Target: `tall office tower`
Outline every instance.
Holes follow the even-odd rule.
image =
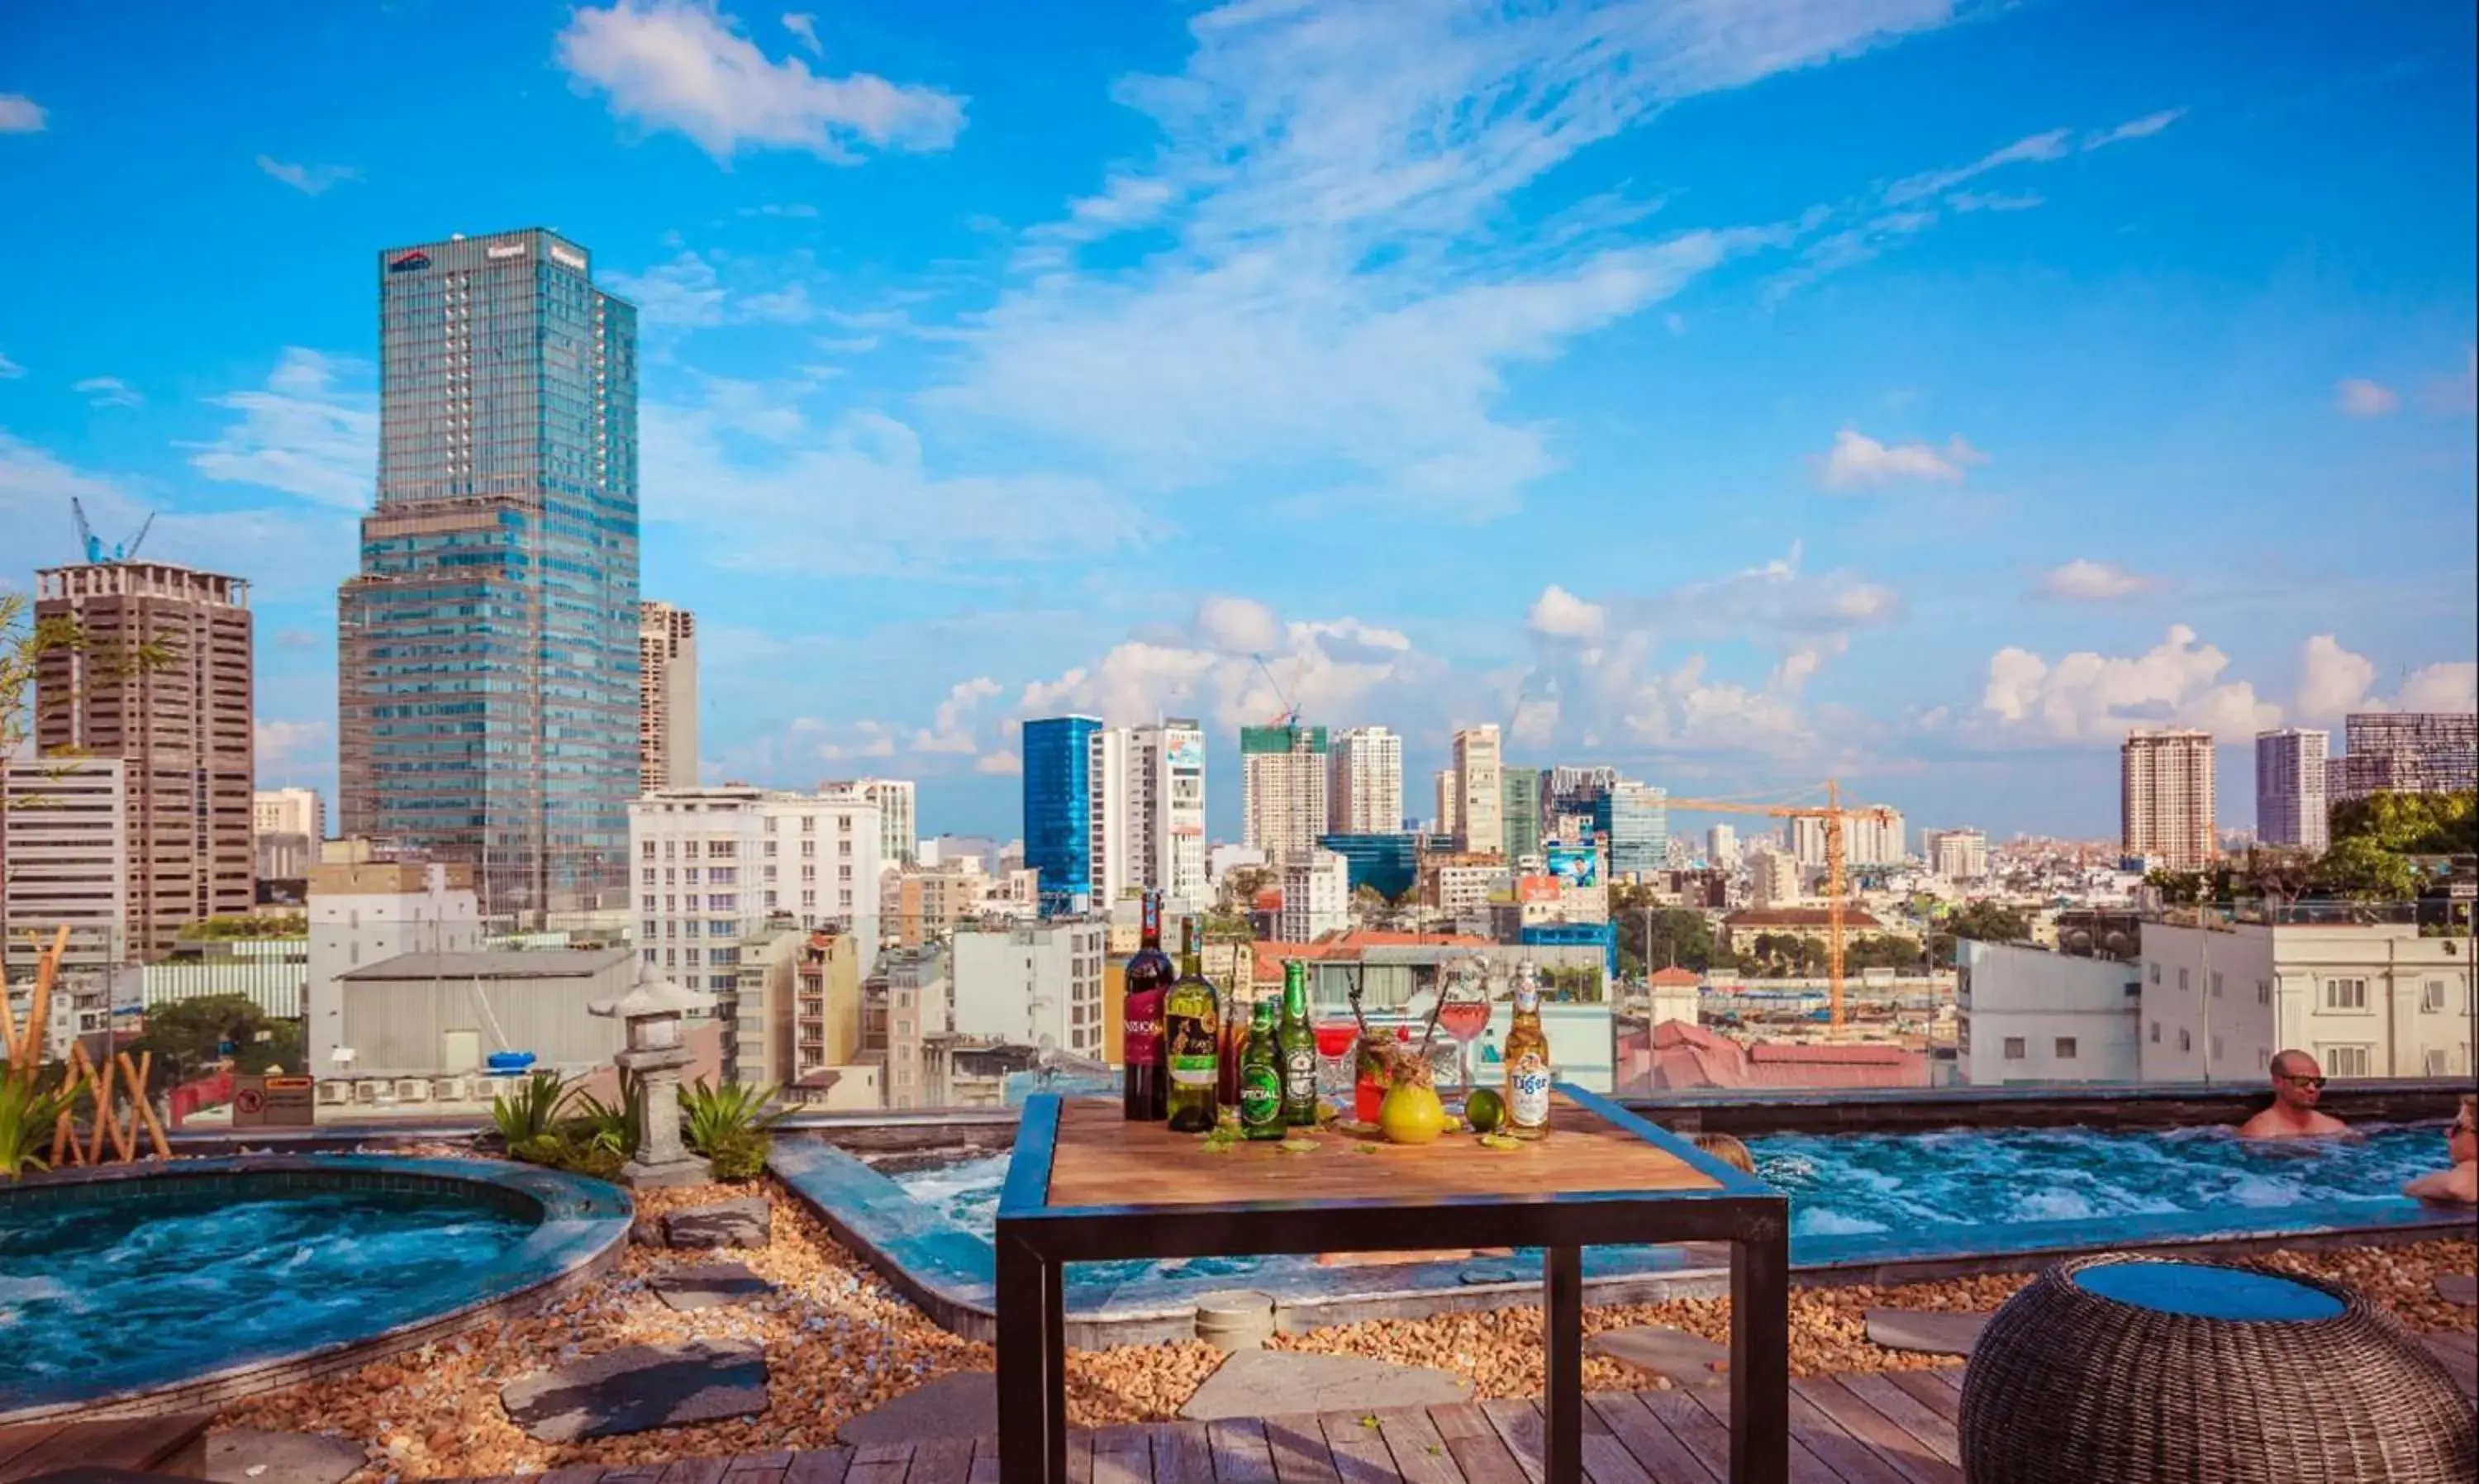
[[[1923,833],[1924,855],[1930,869],[1934,875],[1949,881],[1972,881],[1986,876],[1986,840],[1982,832],[1973,829],[1925,830]]]
[[[1402,738],[1383,726],[1348,729],[1333,738],[1330,765],[1328,832],[1339,834],[1384,834],[1397,832],[1402,816]]]
[[[1127,734],[1121,796],[1130,886],[1163,893],[1169,901],[1200,908],[1209,903],[1205,844],[1206,792],[1204,732],[1193,719],[1167,719],[1153,725],[1132,729]]]
[[[2175,869],[2198,869],[2214,859],[2217,850],[2215,828],[2215,756],[2211,733],[2198,729],[2167,729],[2133,731],[2122,746],[2122,844],[2127,855],[2150,857]]]
[[[1459,776],[1453,768],[1438,770],[1434,778],[1437,815],[1435,833],[1451,839],[1460,835],[1461,789]]]
[[[1264,851],[1269,862],[1278,863],[1290,855],[1314,848],[1328,817],[1328,737],[1326,729],[1294,724],[1241,728],[1243,845]]]
[[[914,780],[866,778],[823,781],[817,786],[820,794],[852,794],[878,807],[882,823],[881,860],[889,864],[912,864],[917,855],[917,792]]]
[[[79,971],[103,970],[128,961],[134,857],[127,805],[126,765],[117,758],[81,757],[15,761],[0,756],[0,992],[36,982],[38,957],[61,926],[70,929],[63,966]]]
[[[1086,715],[1027,720],[1022,729],[1024,865],[1037,872],[1042,915],[1079,914],[1091,909],[1104,883],[1096,876],[1095,822],[1108,785],[1098,787],[1093,769],[1097,740],[1107,732],[1100,720]]]
[[[1667,856],[1668,827],[1666,788],[1622,780],[1613,782],[1597,797],[1595,814],[1596,831],[1607,845],[1609,873],[1617,879],[1640,879],[1665,867]]]
[[[1542,854],[1542,819],[1540,806],[1541,774],[1536,769],[1508,768],[1501,772],[1501,814],[1505,858],[1512,864]]]
[[[2321,854],[2329,844],[2327,784],[2329,733],[2316,729],[2283,729],[2257,733],[2256,744],[2257,832],[2263,845],[2292,847]]]
[[[627,804],[640,790],[636,309],[594,287],[585,250],[544,230],[523,230],[391,250],[378,255],[381,419],[376,507],[362,521],[361,572],[340,588],[340,803],[344,833],[384,838],[474,868],[484,913],[532,924],[549,913],[621,908],[628,900]]]
[[[1707,858],[1710,865],[1725,869],[1737,865],[1739,858],[1739,846],[1735,829],[1727,824],[1709,827],[1707,833]]]
[[[1593,815],[1598,798],[1619,780],[1614,767],[1560,765],[1545,771],[1543,785],[1543,812],[1547,817]]]
[[[690,611],[662,601],[645,601],[639,604],[640,718],[639,729],[640,792],[651,792],[674,786],[692,787],[698,782],[698,670],[695,615]]]
[[[2337,804],[2362,799],[2377,792],[2416,793],[2466,791],[2479,787],[2479,713],[2355,713],[2344,717],[2344,755],[2330,764],[2329,802]]]
[[[1457,832],[1465,852],[1503,854],[1505,849],[1501,742],[1497,725],[1488,724],[1457,730],[1453,735],[1452,750],[1457,781]]]
[[[48,648],[37,660],[34,741],[42,755],[69,753],[122,761],[130,863],[125,953],[132,961],[168,953],[180,927],[211,915],[251,911],[255,894],[252,801],[254,792],[252,623],[245,581],[152,561],[112,561],[38,571],[35,621],[75,623],[85,643]],[[162,663],[127,663],[129,653],[141,645],[161,645]]]

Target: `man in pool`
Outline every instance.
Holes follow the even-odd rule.
[[[2445,1135],[2452,1168],[2419,1177],[2405,1187],[2404,1194],[2417,1199],[2465,1205],[2479,1205],[2479,1098],[2463,1097],[2456,1116]]]
[[[2348,1132],[2346,1125],[2316,1108],[2326,1080],[2313,1057],[2303,1051],[2287,1049],[2273,1056],[2270,1064],[2274,1102],[2241,1125],[2236,1132],[2243,1139],[2267,1139],[2329,1137]]]

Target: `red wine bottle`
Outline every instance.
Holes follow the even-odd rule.
[[[1163,1001],[1178,972],[1162,946],[1160,894],[1149,892],[1142,897],[1142,937],[1140,947],[1125,966],[1123,1011],[1123,1114],[1126,1119],[1161,1121],[1166,1116],[1166,1073],[1163,1056]]]

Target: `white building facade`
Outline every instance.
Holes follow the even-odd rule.
[[[2263,845],[2297,848],[2321,855],[2329,846],[2328,764],[2329,734],[2322,730],[2291,728],[2259,732],[2256,738],[2256,828],[2259,841]]]
[[[2142,1080],[2260,1083],[2267,1076],[2271,1057],[2285,1048],[2309,1051],[2332,1077],[2468,1077],[2472,1072],[2472,978],[2466,939],[2419,936],[2415,924],[2244,923],[2209,929],[2146,921],[2141,941]]]
[[[691,611],[660,601],[640,601],[640,791],[695,786],[698,781],[698,664],[695,617]]]
[[[1206,783],[1204,732],[1194,720],[1171,719],[1128,729],[1122,751],[1121,818],[1130,887],[1160,892],[1169,901],[1191,907],[1202,907],[1211,895],[1206,867]]]
[[[1342,855],[1318,848],[1288,857],[1281,867],[1282,906],[1277,935],[1286,942],[1311,942],[1331,932],[1340,932],[1349,928],[1349,894],[1347,862]]]
[[[2121,757],[2122,847],[2128,856],[2147,858],[2176,870],[2200,869],[2217,855],[2215,756],[2211,734],[2195,729],[2168,729],[2134,731],[2123,744]]]
[[[810,794],[727,785],[652,792],[629,805],[632,881],[640,959],[686,987],[718,994],[736,988],[740,940],[779,912],[804,929],[834,928],[852,934],[865,955],[864,971],[874,962],[880,935],[882,823],[878,805],[855,791]]]
[[[1453,735],[1455,831],[1465,852],[1506,854],[1503,808],[1502,748],[1499,729],[1495,723],[1458,729]]]
[[[1402,738],[1380,725],[1344,729],[1334,738],[1330,757],[1328,832],[1359,834],[1397,832],[1403,816],[1402,767]]]
[[[317,1077],[354,1071],[359,1051],[346,1040],[343,981],[346,974],[410,954],[471,954],[481,950],[483,935],[479,903],[469,866],[418,862],[361,861],[311,865],[305,893],[309,936],[303,996],[308,1071]]]
[[[1103,1053],[1103,982],[1109,932],[1107,920],[1099,918],[1056,918],[1044,923],[1003,929],[960,924],[951,943],[953,1028],[959,1035],[992,1036],[1009,1043],[1049,1048],[1098,1061]]]
[[[1328,745],[1326,729],[1291,724],[1240,729],[1242,775],[1242,844],[1265,852],[1268,860],[1278,860],[1291,852],[1309,849],[1325,831],[1328,817]]]
[[[822,781],[817,791],[823,795],[854,794],[878,806],[882,826],[881,860],[886,865],[912,864],[918,857],[917,823],[917,789],[913,780],[866,778],[854,780]],[[995,863],[984,860],[984,870]]]
[[[1847,819],[1841,823],[1846,865],[1854,867],[1901,864],[1906,857],[1907,828],[1901,812],[1888,810],[1883,818],[1871,816]],[[1793,816],[1788,822],[1790,853],[1801,865],[1821,868],[1827,865],[1827,820],[1810,816]]]
[[[2113,959],[2077,957],[2030,946],[1964,940],[1959,943],[1956,998],[1956,1039],[1963,1081],[1980,1087],[2018,1083],[2134,1083],[2142,1076],[2138,1028],[2140,1010],[2140,965]]]
[[[124,763],[118,758],[77,757],[0,761],[0,921],[7,941],[0,958],[9,984],[31,983],[38,947],[28,934],[38,935],[44,949],[64,924],[70,929],[64,968],[99,969],[132,960],[129,913],[131,836]]]
[[[1951,882],[1978,881],[1987,875],[1987,847],[1984,832],[1972,829],[1923,831],[1923,853],[1931,874]]]

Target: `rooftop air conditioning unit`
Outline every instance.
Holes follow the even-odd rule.
[[[340,1106],[349,1104],[351,1097],[351,1084],[343,1081],[323,1080],[316,1084],[318,1103],[326,1106]]]
[[[379,1101],[382,1084],[372,1080],[361,1080],[351,1084],[354,1101],[361,1104],[374,1104]]]
[[[435,1079],[432,1084],[432,1101],[447,1103],[458,1103],[469,1101],[472,1095],[468,1080],[460,1075]]]
[[[398,1080],[396,1085],[396,1093],[398,1100],[405,1102],[429,1102],[431,1087],[427,1079],[413,1078]]]

